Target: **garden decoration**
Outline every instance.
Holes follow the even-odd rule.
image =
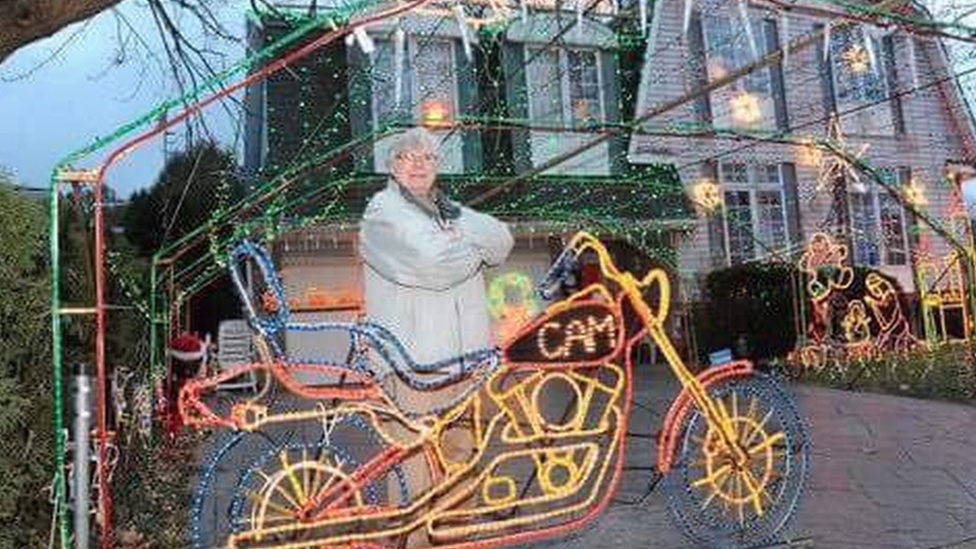
[[[966,300],[963,263],[958,252],[953,251],[942,259],[941,265],[929,257],[918,254],[913,258],[920,296],[919,301],[922,308],[926,339],[930,345],[957,341],[966,342],[972,337]],[[955,331],[952,326],[954,319],[957,325]]]
[[[487,295],[489,312],[495,323],[496,340],[501,341],[507,340],[538,313],[539,307],[534,295],[535,291],[532,280],[528,275],[515,271],[511,271],[494,277],[489,284]]]
[[[258,338],[267,342],[273,358],[186,384],[178,402],[187,426],[225,430],[226,443],[217,447],[201,476],[193,506],[193,546],[278,549],[403,546],[475,548],[537,541],[577,530],[605,510],[619,484],[627,450],[626,435],[633,394],[632,346],[648,336],[657,344],[683,388],[664,419],[656,458],[672,515],[684,532],[698,543],[715,547],[754,547],[781,535],[793,516],[805,484],[810,455],[808,434],[791,395],[775,381],[741,360],[693,374],[679,357],[663,328],[672,298],[666,272],[655,268],[641,278],[618,270],[602,242],[584,231],[573,238],[548,273],[541,290],[549,300],[576,268],[581,254],[595,253],[603,279],[552,305],[500,346],[432,364],[417,364],[393,333],[373,323],[291,323],[283,288],[265,251],[247,241],[234,249],[230,272],[240,291]],[[351,337],[346,361],[317,362],[285,356],[279,341],[291,331],[342,332]],[[259,396],[227,403],[212,393],[218,384],[250,370],[268,381]],[[252,302],[241,279],[240,261],[254,261],[278,306],[269,314]],[[447,404],[422,411],[402,404],[404,391],[425,391]],[[230,505],[215,502],[229,493]]]
[[[838,373],[845,373],[849,363],[871,359],[886,350],[902,352],[909,350],[917,343],[901,305],[900,295],[894,283],[877,272],[870,271],[862,278],[863,296],[851,295],[857,278],[853,269],[848,263],[848,247],[825,233],[815,233],[798,263],[799,269],[807,278],[804,288],[810,302],[810,316],[806,333],[792,357],[805,368],[819,371],[830,366]]]

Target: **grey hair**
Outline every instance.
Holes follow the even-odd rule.
[[[395,140],[389,150],[387,158],[387,169],[392,171],[394,161],[398,155],[408,151],[425,151],[438,156],[438,143],[434,136],[427,130],[422,127],[415,127],[396,136]]]

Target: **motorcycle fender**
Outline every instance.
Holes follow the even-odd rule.
[[[687,388],[685,388],[672,403],[664,422],[658,441],[658,471],[662,474],[667,473],[673,464],[683,425],[687,416],[695,405]],[[752,376],[754,369],[752,362],[747,360],[740,360],[709,368],[698,374],[697,379],[706,390],[713,384],[731,378]]]

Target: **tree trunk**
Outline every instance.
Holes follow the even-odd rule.
[[[39,39],[52,35],[69,24],[89,18],[120,2],[122,0],[0,0],[0,63],[19,48]]]

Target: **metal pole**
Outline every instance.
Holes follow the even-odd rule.
[[[99,479],[98,493],[101,522],[99,548],[104,549],[112,549],[114,544],[111,490],[108,477],[108,448],[109,444],[108,421],[108,407],[106,349],[106,282],[104,270],[105,260],[104,184],[101,176],[94,190],[94,230],[95,320],[96,329],[95,338],[95,359],[96,427]]]
[[[53,487],[61,549],[65,549],[69,546],[70,534],[69,520],[66,503],[67,495],[65,459],[64,409],[62,359],[63,361],[60,286],[60,255],[59,192],[58,167],[52,177],[49,199],[49,229],[50,279],[52,363],[52,386],[54,406],[54,417],[53,421],[55,452],[55,471]]]
[[[88,368],[80,364],[75,377],[75,412],[74,431],[75,435],[74,470],[74,531],[75,549],[88,549],[90,545],[90,526],[89,522],[90,514],[90,488],[89,484],[91,455],[89,434],[91,426],[90,396],[91,392]]]

